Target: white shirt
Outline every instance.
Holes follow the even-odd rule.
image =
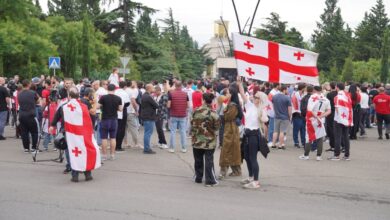
[[[95,94],[97,98],[97,100],[98,102],[103,95],[107,95],[108,93],[103,87],[99,87],[97,91],[96,90]],[[101,109],[100,108],[96,110],[96,113],[101,113]]]
[[[125,103],[129,103],[130,101],[130,99],[128,95],[125,91],[126,90],[121,89],[117,89],[116,91],[115,89],[115,95],[119,96],[121,98],[122,102],[122,106],[126,105],[125,104]],[[118,111],[118,119],[123,119],[123,111]]]
[[[119,78],[118,74],[113,74],[113,73],[109,75],[108,82],[109,80],[110,84],[113,84],[117,87],[119,87]]]
[[[125,90],[130,100],[130,104],[128,108],[127,109],[127,113],[129,113],[130,115],[130,113],[134,114],[136,111],[131,103],[131,99],[133,98],[135,99],[137,98],[139,93],[138,89],[134,88],[126,88],[126,90]]]
[[[245,128],[252,130],[255,130],[260,128],[259,118],[259,114],[258,109],[252,102],[248,100],[246,104],[245,102],[245,110],[244,114],[245,118]]]
[[[189,106],[192,110],[192,93],[195,91],[191,88],[187,88],[187,87],[182,90],[187,93],[189,100],[190,106]]]
[[[368,109],[369,107],[369,95],[366,93],[361,92],[361,94],[360,92],[361,98],[360,105],[362,109]]]

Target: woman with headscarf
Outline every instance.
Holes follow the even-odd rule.
[[[248,168],[249,177],[240,182],[242,183],[244,188],[251,189],[256,189],[260,187],[259,178],[259,164],[257,160],[257,154],[259,150],[260,141],[261,135],[261,129],[264,123],[268,121],[268,117],[265,108],[264,96],[262,104],[261,96],[262,92],[258,92],[253,94],[250,100],[244,92],[244,89],[240,80],[238,80],[240,94],[243,99],[244,104],[245,108],[245,126],[243,142],[244,153],[244,157]],[[263,93],[265,96],[265,100],[267,100],[267,96]]]
[[[229,167],[231,167],[232,171],[228,176],[241,176],[241,160],[240,139],[239,126],[243,117],[243,114],[238,95],[238,88],[236,84],[232,84],[229,88],[227,98],[228,96],[228,104],[224,111],[224,126],[223,143],[219,163],[221,169],[220,172],[219,178],[222,179],[226,177]]]

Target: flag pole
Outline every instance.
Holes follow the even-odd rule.
[[[252,17],[252,20],[249,28],[248,35],[249,37],[251,32],[252,27],[255,17],[256,14],[258,9],[259,4],[261,0],[258,0],[254,13]]]
[[[234,0],[232,0],[234,11],[235,9],[235,13],[238,25],[240,35],[241,34],[242,34],[241,26],[240,23],[239,19],[238,14]]]

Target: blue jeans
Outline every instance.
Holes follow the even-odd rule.
[[[144,129],[144,152],[152,150],[150,148],[150,141],[153,131],[155,124],[155,122],[153,121],[143,121]]]
[[[99,117],[99,113],[98,112],[96,119],[97,117],[96,122],[96,128],[94,133],[95,137],[96,141],[97,139],[97,143],[100,147],[102,143],[100,131],[100,125],[101,121]]]
[[[48,149],[48,145],[51,140],[53,136],[50,134],[45,132],[44,135],[43,146],[46,151]]]
[[[175,117],[171,117],[170,120],[171,123],[170,128],[170,147],[171,149],[175,149],[175,138],[176,130],[178,127],[180,134],[181,145],[182,149],[186,149],[186,117],[181,118]]]
[[[268,142],[272,142],[273,138],[274,128],[274,119],[273,117],[269,117],[269,121],[268,132]]]
[[[293,117],[292,121],[293,125],[293,136],[294,144],[299,144],[299,140],[298,135],[300,132],[301,141],[301,145],[304,146],[305,144],[305,122],[304,118],[300,117]]]
[[[3,136],[4,134],[4,129],[6,124],[7,116],[8,112],[6,111],[1,111],[0,114],[0,136]]]

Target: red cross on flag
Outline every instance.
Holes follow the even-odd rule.
[[[71,166],[73,170],[80,171],[88,171],[99,168],[101,165],[101,159],[100,154],[99,147],[94,137],[93,128],[92,122],[90,116],[87,106],[83,104],[79,101],[72,98],[67,104],[63,105],[64,120],[66,137],[70,159]]]
[[[302,82],[314,85],[319,85],[318,71],[316,66],[318,54],[310,51],[285,45],[246,36],[235,33],[233,36],[234,52],[237,64],[238,75],[245,77],[270,82],[292,84]]]
[[[330,104],[330,103],[328,99],[321,94],[322,95],[316,94],[312,94],[308,102],[306,117],[306,143],[310,143],[318,139],[326,136],[326,132],[324,124],[325,123],[324,119],[320,120],[315,116],[319,116],[323,113],[331,109]]]
[[[334,120],[337,122],[346,126],[353,126],[353,119],[352,102],[350,97],[343,91],[339,91],[337,95],[334,99],[335,107],[335,113]]]

